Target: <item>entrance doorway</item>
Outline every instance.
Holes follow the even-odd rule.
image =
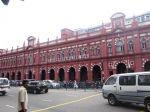
[[[17,80],[21,80],[21,73],[20,70],[17,74]]]
[[[28,79],[33,79],[33,75],[31,70],[29,70],[28,75]]]
[[[117,71],[116,72],[117,74],[126,73],[127,72],[126,65],[123,63],[119,63],[117,66]]]
[[[42,70],[41,75],[41,80],[45,80],[46,78],[46,71],[44,70]]]
[[[64,81],[64,74],[65,76],[64,70],[65,69],[61,68],[59,70],[58,80],[60,81]]]
[[[93,81],[101,81],[101,70],[99,66],[98,65],[94,65],[92,72],[93,74]]]
[[[80,70],[80,81],[86,81],[88,79],[87,74],[87,68],[84,66],[82,66]]]
[[[75,80],[75,70],[72,66],[69,70],[69,82],[70,80],[73,81]]]
[[[55,80],[55,73],[54,69],[51,69],[49,73],[49,79],[51,80]]]
[[[150,61],[147,61],[144,65],[144,71],[150,71]]]

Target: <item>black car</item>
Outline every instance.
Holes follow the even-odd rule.
[[[27,92],[30,93],[35,93],[33,94],[42,93],[47,93],[48,91],[48,86],[44,83],[41,81],[30,81],[27,87]]]

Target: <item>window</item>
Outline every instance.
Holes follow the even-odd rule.
[[[133,51],[134,48],[133,41],[129,41],[128,45],[128,49],[129,51]]]
[[[108,47],[108,53],[112,53],[112,46],[109,42]]]
[[[150,86],[150,75],[139,75],[138,80],[138,85],[145,85]]]
[[[124,46],[122,41],[120,39],[118,42],[117,40],[116,47],[116,51],[119,52],[123,52],[124,50]]]
[[[100,50],[100,46],[98,45],[92,45],[91,47],[90,45],[91,56],[95,56],[93,57],[97,56],[100,56],[101,52]],[[88,55],[87,51],[89,50],[86,48],[85,49],[86,52],[85,55]]]
[[[141,41],[141,47],[142,49],[146,49],[147,45],[146,44],[146,39],[144,37]]]
[[[65,60],[65,56],[64,51],[61,51],[61,61],[64,61]]]
[[[122,85],[135,85],[136,83],[136,76],[120,76],[119,80],[119,84]]]
[[[150,20],[150,15],[146,15],[146,20]]]
[[[106,81],[105,85],[112,85],[116,83],[116,81],[117,77],[111,77]]]
[[[143,16],[141,16],[141,21],[144,22],[145,21],[145,17]]]

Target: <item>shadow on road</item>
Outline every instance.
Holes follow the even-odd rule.
[[[137,110],[138,111],[145,112],[144,109],[145,111],[144,105],[140,104],[126,103],[121,103],[117,105],[123,108],[126,108],[131,109],[136,111]]]

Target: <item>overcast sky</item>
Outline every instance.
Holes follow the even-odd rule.
[[[82,28],[86,28],[96,26],[102,24],[102,22],[105,23],[110,22],[110,18],[114,13],[119,12],[123,12],[126,16],[127,18],[139,15],[150,11],[150,0],[23,0],[25,1],[17,0],[10,0],[9,4],[8,6],[4,6],[0,0],[0,49],[7,49],[8,47],[9,51],[12,47],[16,50],[17,46],[22,47],[25,40],[26,46],[27,44],[27,39],[29,36],[33,36],[40,40],[40,42],[44,42],[48,40],[52,40],[56,39],[56,37],[60,38],[60,30],[63,28],[75,29]]]

